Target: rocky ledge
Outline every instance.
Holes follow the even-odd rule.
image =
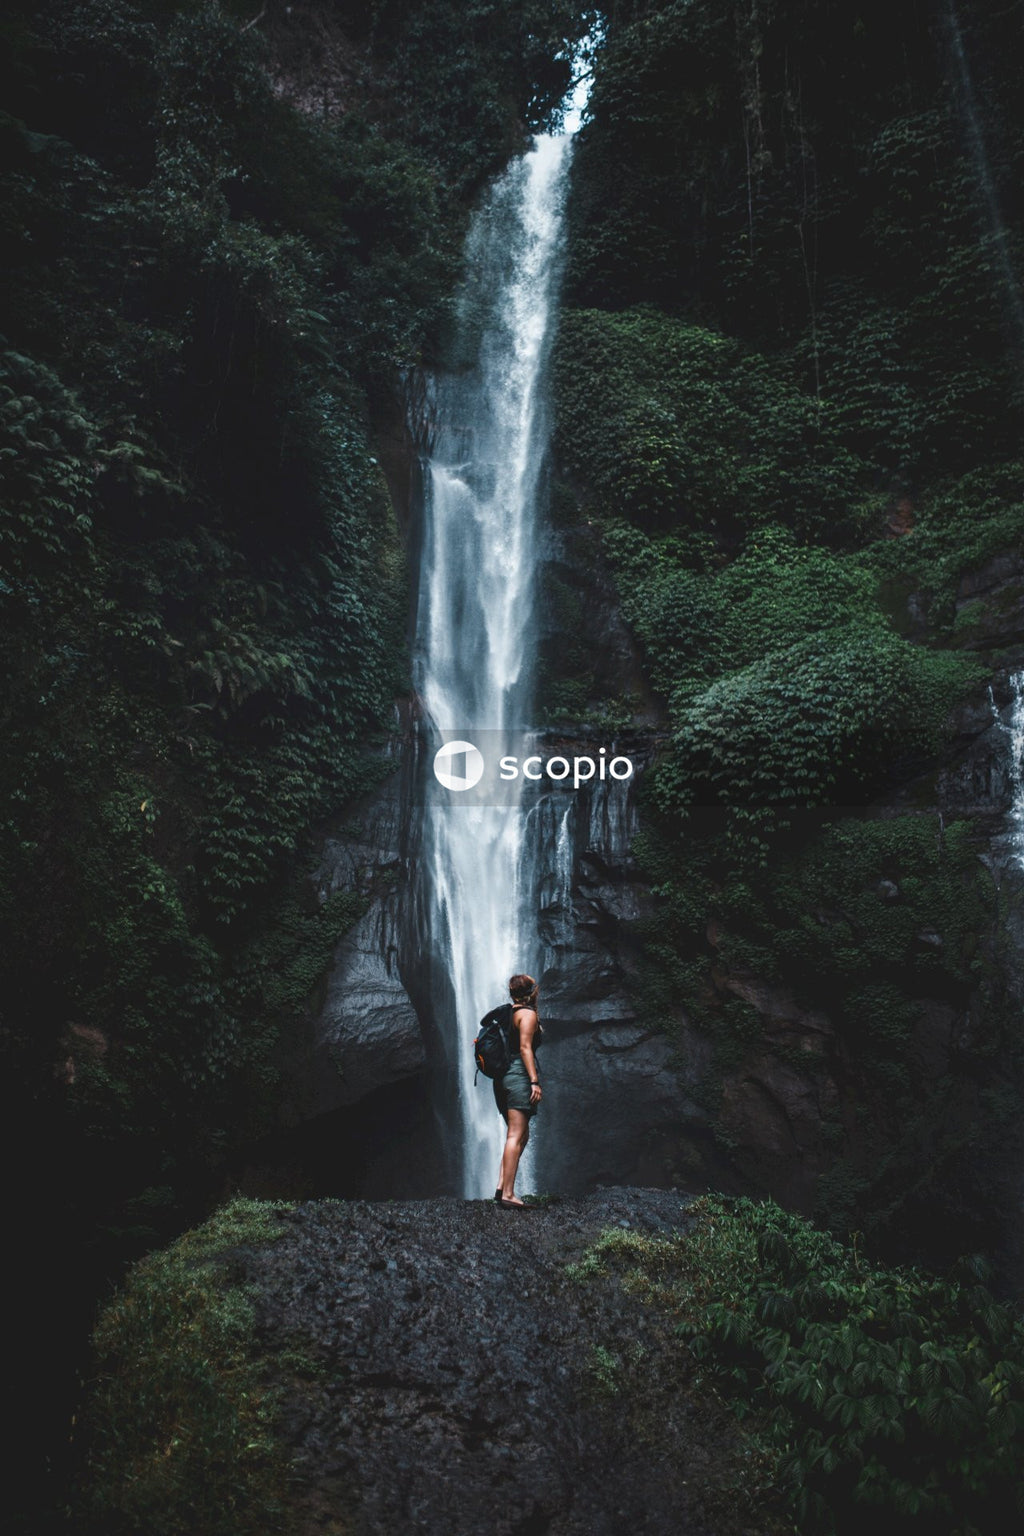
[[[623,1531],[725,1536],[784,1529],[763,1507],[755,1512],[735,1491],[749,1482],[750,1447],[718,1401],[697,1389],[694,1364],[665,1319],[628,1292],[614,1266],[582,1277],[571,1268],[609,1227],[663,1235],[687,1225],[687,1199],[672,1191],[604,1189],[583,1198],[554,1201],[519,1212],[462,1200],[309,1203],[280,1213],[281,1237],[265,1246],[233,1250],[230,1270],[257,1298],[258,1340],[269,1361],[309,1358],[309,1370],[280,1369],[286,1383],[280,1421],[297,1476],[292,1508],[299,1532],[341,1532],[367,1536],[451,1532],[463,1536],[609,1536]]]

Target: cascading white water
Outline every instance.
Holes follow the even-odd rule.
[[[573,807],[571,803],[562,813],[557,836],[555,862],[557,882],[556,900],[560,911],[560,935],[565,942],[571,938],[573,922],[572,903],[572,892],[574,872],[574,855],[572,831]]]
[[[975,92],[961,28],[954,0],[946,0],[945,17],[952,48],[952,54],[960,88],[960,100],[970,152],[976,174],[976,186],[988,231],[989,248],[994,254],[1009,318],[1015,333],[1014,339],[1021,359],[1024,359],[1024,302],[1011,251],[1006,225],[1000,210],[999,201],[976,100]]]
[[[526,728],[530,709],[537,554],[537,500],[548,435],[544,382],[556,311],[570,137],[545,135],[497,182],[473,222],[467,246],[467,278],[458,313],[455,353],[473,365],[435,378],[428,385],[429,452],[424,462],[423,535],[417,617],[416,684],[425,714],[435,732],[498,741]],[[493,1192],[503,1134],[487,1081],[474,1086],[471,1044],[480,1015],[506,998],[510,974],[538,972],[536,918],[525,895],[531,889],[529,852],[524,848],[524,810],[519,804],[467,805],[434,784],[427,790],[422,848],[430,945],[450,970],[455,1018],[439,1022],[459,1100],[450,1110],[460,1118],[458,1183],[469,1198]],[[524,1158],[520,1187],[530,1186],[530,1163]]]
[[[1024,864],[1024,671],[1011,675],[1010,682],[1013,692],[1013,699],[1008,729],[1009,739],[1008,748],[1010,779],[1012,796],[1009,820],[1011,845],[1018,864]]]

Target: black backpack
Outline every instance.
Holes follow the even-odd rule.
[[[478,1071],[492,1079],[502,1077],[507,1071],[515,1055],[512,1042],[512,1030],[513,1008],[511,1004],[504,1004],[487,1013],[480,1022],[479,1032],[474,1042],[474,1057]]]

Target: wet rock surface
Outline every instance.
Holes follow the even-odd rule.
[[[959,582],[956,597],[957,628],[961,644],[974,650],[1020,642],[1024,635],[1024,567],[1018,550],[1006,550],[992,557],[977,569],[964,573]]]
[[[673,1046],[666,1037],[631,1021],[614,1020],[560,1035],[545,1052],[545,1119],[537,1125],[538,1159],[556,1188],[574,1193],[621,1177],[666,1183],[665,1142],[679,1127],[705,1128],[708,1114],[688,1096],[709,1053],[699,1043],[681,1070]]]
[[[403,817],[402,738],[395,737],[386,760],[395,765],[382,783],[350,808],[349,820],[324,840],[313,881],[321,903],[339,892],[360,896],[367,903],[365,913],[340,939],[320,993],[313,1000],[302,1036],[295,1040],[283,1066],[285,1085],[282,1121],[296,1125],[364,1101],[380,1090],[423,1076],[427,1060],[419,1019],[399,972],[403,929],[402,891],[409,875],[410,851]]]
[[[676,1192],[614,1188],[517,1211],[455,1199],[391,1202],[319,1202],[282,1213],[282,1238],[265,1248],[236,1253],[238,1277],[257,1291],[261,1343],[287,1377],[281,1424],[295,1459],[299,1529],[392,1536],[407,1532],[456,1533],[460,1536],[607,1536],[626,1531],[704,1535],[779,1530],[770,1514],[742,1508],[734,1487],[747,1452],[733,1420],[713,1401],[693,1391],[693,1365],[667,1320],[625,1290],[614,1263],[605,1272],[578,1279],[567,1268],[608,1228],[660,1236],[686,1229],[688,1201]],[[298,1356],[311,1362],[307,1369],[283,1363]]]
[[[549,679],[574,680],[577,692],[587,695],[587,707],[600,709],[611,700],[628,703],[633,724],[643,727],[657,726],[664,713],[646,678],[640,646],[621,615],[615,581],[603,557],[597,530],[587,521],[548,525],[541,553],[541,604],[537,615],[542,703]]]
[[[419,1020],[396,970],[395,947],[388,939],[385,929],[393,914],[377,903],[344,937],[335,955],[323,1007],[314,1021],[313,1107],[319,1113],[355,1103],[376,1089],[423,1072],[426,1060]]]

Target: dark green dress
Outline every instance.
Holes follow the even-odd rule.
[[[532,1117],[540,1106],[531,1102],[531,1084],[521,1056],[517,1050],[504,1077],[493,1080],[495,1102],[506,1122],[509,1108],[518,1110]],[[543,1031],[539,1023],[533,1038],[533,1047],[535,1055],[542,1041]],[[518,1029],[513,1025],[514,1036],[518,1036]]]

